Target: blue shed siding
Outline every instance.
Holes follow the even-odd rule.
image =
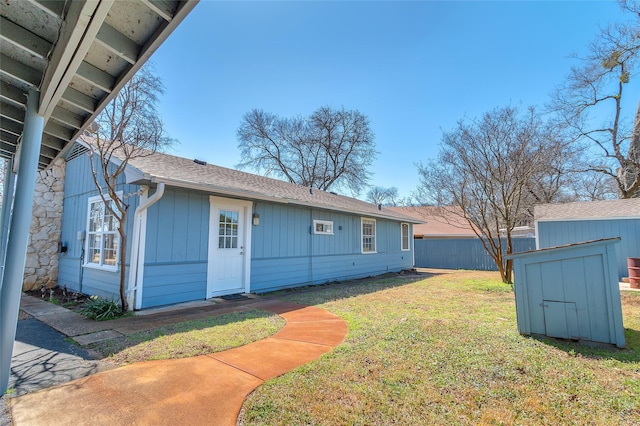
[[[144,286],[142,296],[142,307],[146,308],[206,298],[209,222],[209,198],[207,194],[167,189],[162,198],[147,210],[147,224],[144,271]]]
[[[75,291],[80,291],[84,293],[119,300],[119,272],[105,271],[87,267],[82,267],[82,289],[80,289],[80,259],[82,251],[82,242],[77,239],[77,232],[86,231],[88,202],[89,198],[99,194],[91,177],[91,169],[88,156],[81,156],[67,162],[65,177],[65,184],[61,232],[61,241],[68,247],[67,252],[59,254],[58,284]],[[131,218],[140,198],[135,195],[127,198],[130,207],[125,225],[127,235],[132,234],[133,222]],[[139,186],[125,184],[124,176],[121,176],[118,182],[118,190],[126,194],[130,194],[139,190]],[[131,241],[127,239],[126,244],[127,254],[130,250]],[[128,268],[128,263],[124,266]]]
[[[617,270],[619,278],[628,276],[627,257],[640,257],[640,218],[638,219],[626,219],[559,221],[538,221],[537,226],[537,231],[539,248],[544,248],[614,237],[620,237],[621,241],[615,245],[617,256]]]

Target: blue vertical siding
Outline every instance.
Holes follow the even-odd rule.
[[[577,339],[615,344],[624,348],[624,334],[619,291],[616,281],[614,241],[605,241],[530,252],[514,256],[515,290],[516,309],[519,331],[524,334],[541,334],[553,337]]]
[[[91,176],[91,169],[88,156],[83,155],[67,162],[65,175],[63,208],[61,232],[61,241],[68,246],[67,252],[59,254],[58,284],[75,291],[80,291],[84,293],[119,300],[119,271],[111,272],[87,267],[80,268],[80,258],[82,250],[82,241],[77,240],[77,231],[86,231],[87,221],[88,198],[99,195]],[[132,216],[138,204],[139,196],[135,195],[125,199],[130,205],[125,226],[127,235],[131,234],[133,226]],[[125,177],[121,175],[116,188],[124,194],[130,194],[139,190],[139,186],[125,184]],[[131,243],[127,237],[126,246],[127,254],[130,250]],[[82,290],[80,286],[80,276],[82,272]]]
[[[413,251],[401,251],[401,223],[390,220],[376,219],[376,243],[377,253],[361,254],[361,216],[343,213],[263,202],[255,202],[254,212],[260,214],[260,225],[252,228],[251,292],[263,292],[302,285],[315,284],[352,279],[413,268]],[[313,234],[313,220],[325,220],[333,222],[334,235]]]
[[[477,270],[498,271],[497,265],[484,248],[481,241],[477,238],[445,238],[441,239],[418,239],[414,240],[415,250],[415,263],[417,267],[449,269],[460,269]],[[513,238],[513,252],[516,253],[528,251],[535,249],[535,240],[532,238]],[[503,244],[506,250],[506,239]]]
[[[538,221],[538,238],[539,248],[544,248],[614,237],[620,237],[621,241],[615,245],[617,256],[617,270],[619,278],[628,276],[627,257],[640,257],[640,218],[638,219],[581,220],[573,221]]]
[[[148,209],[144,269],[144,286],[142,296],[142,307],[146,308],[193,300],[204,299],[206,295],[209,223],[209,198],[208,194],[171,189],[167,189],[162,198]]]

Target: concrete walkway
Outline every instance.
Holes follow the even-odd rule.
[[[9,404],[14,425],[149,425],[235,425],[242,403],[250,392],[265,381],[318,358],[342,342],[347,334],[347,324],[339,317],[322,309],[274,300],[257,300],[247,304],[232,304],[217,310],[258,309],[276,313],[286,320],[286,326],[275,335],[245,346],[213,354],[174,360],[141,362],[99,373],[58,386],[10,399]],[[50,322],[77,334],[75,338],[102,333],[128,331],[142,326],[143,322],[136,317],[113,321],[109,327],[85,323],[74,317],[72,321]],[[205,306],[200,310],[195,307],[184,312],[187,317],[211,315],[211,306]],[[162,322],[163,313],[145,317],[145,324]],[[175,322],[175,312],[165,314],[165,321]]]

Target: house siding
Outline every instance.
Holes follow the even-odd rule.
[[[67,252],[59,254],[58,286],[65,286],[71,290],[112,299],[119,300],[119,271],[106,271],[88,267],[81,267],[81,256],[84,243],[76,238],[79,231],[86,231],[88,199],[99,194],[91,177],[91,168],[88,156],[83,155],[67,162],[65,178],[61,236],[61,242],[67,246]],[[126,198],[130,206],[125,226],[127,235],[131,235],[133,224],[131,218],[138,203],[139,196],[135,195]],[[125,194],[130,194],[139,190],[139,186],[124,183],[124,175],[118,179],[117,189]],[[131,241],[127,238],[126,244],[127,254],[130,250]],[[79,283],[82,274],[82,284]],[[128,263],[124,266],[128,269]]]
[[[640,218],[636,219],[577,220],[541,221],[537,222],[538,248],[545,248],[607,238],[620,237],[621,241],[616,246],[617,260],[616,265],[619,278],[628,276],[627,257],[640,257]]]
[[[142,296],[142,307],[145,308],[206,298],[209,221],[209,194],[168,189],[160,200],[147,210],[147,225],[144,270],[144,286]]]
[[[254,212],[260,214],[260,225],[252,228],[251,291],[259,293],[308,284],[318,284],[334,281],[352,279],[406,269],[413,267],[413,258],[412,251],[401,251],[401,226],[399,221],[376,219],[376,253],[361,254],[361,216],[302,207],[297,207],[257,201],[254,206]],[[321,235],[313,233],[313,220],[325,220],[333,222],[334,235]]]
[[[253,200],[253,212],[260,215],[260,224],[251,228],[251,246],[250,291],[258,293],[296,286],[357,278],[413,268],[413,248],[408,251],[401,251],[401,221],[376,218],[376,253],[361,254],[361,220],[363,216],[289,204]],[[168,187],[161,198],[146,211],[146,218],[142,299],[142,308],[147,308],[206,298],[210,208],[210,193],[173,187]],[[82,243],[76,237],[78,231],[86,231],[88,198],[98,194],[92,181],[88,156],[81,156],[68,162],[65,183],[64,210],[62,224],[62,240],[68,247],[68,251],[60,255],[59,282],[72,290],[114,299],[119,299],[119,273],[81,266]],[[127,199],[130,205],[126,225],[127,262],[130,259],[135,209],[140,201],[138,195],[132,195]],[[334,235],[313,234],[313,220],[333,221]],[[117,187],[125,194],[134,194],[141,186],[125,184],[123,176]]]

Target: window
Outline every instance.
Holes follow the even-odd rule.
[[[119,244],[118,225],[119,225],[117,217],[111,214],[106,207],[100,196],[95,196],[88,199],[88,215],[85,265],[95,267],[103,268],[109,270],[116,270]],[[116,205],[111,201],[114,210]]]
[[[219,212],[219,249],[234,249],[238,248],[238,229],[239,211],[221,210]]]
[[[315,220],[313,221],[314,229],[314,233],[317,234],[333,235],[333,221]]]
[[[402,223],[401,226],[401,250],[404,251],[409,251],[410,249],[409,225],[408,223]]]
[[[362,224],[362,253],[376,253],[376,221],[373,219],[367,219],[363,218],[361,222]]]

